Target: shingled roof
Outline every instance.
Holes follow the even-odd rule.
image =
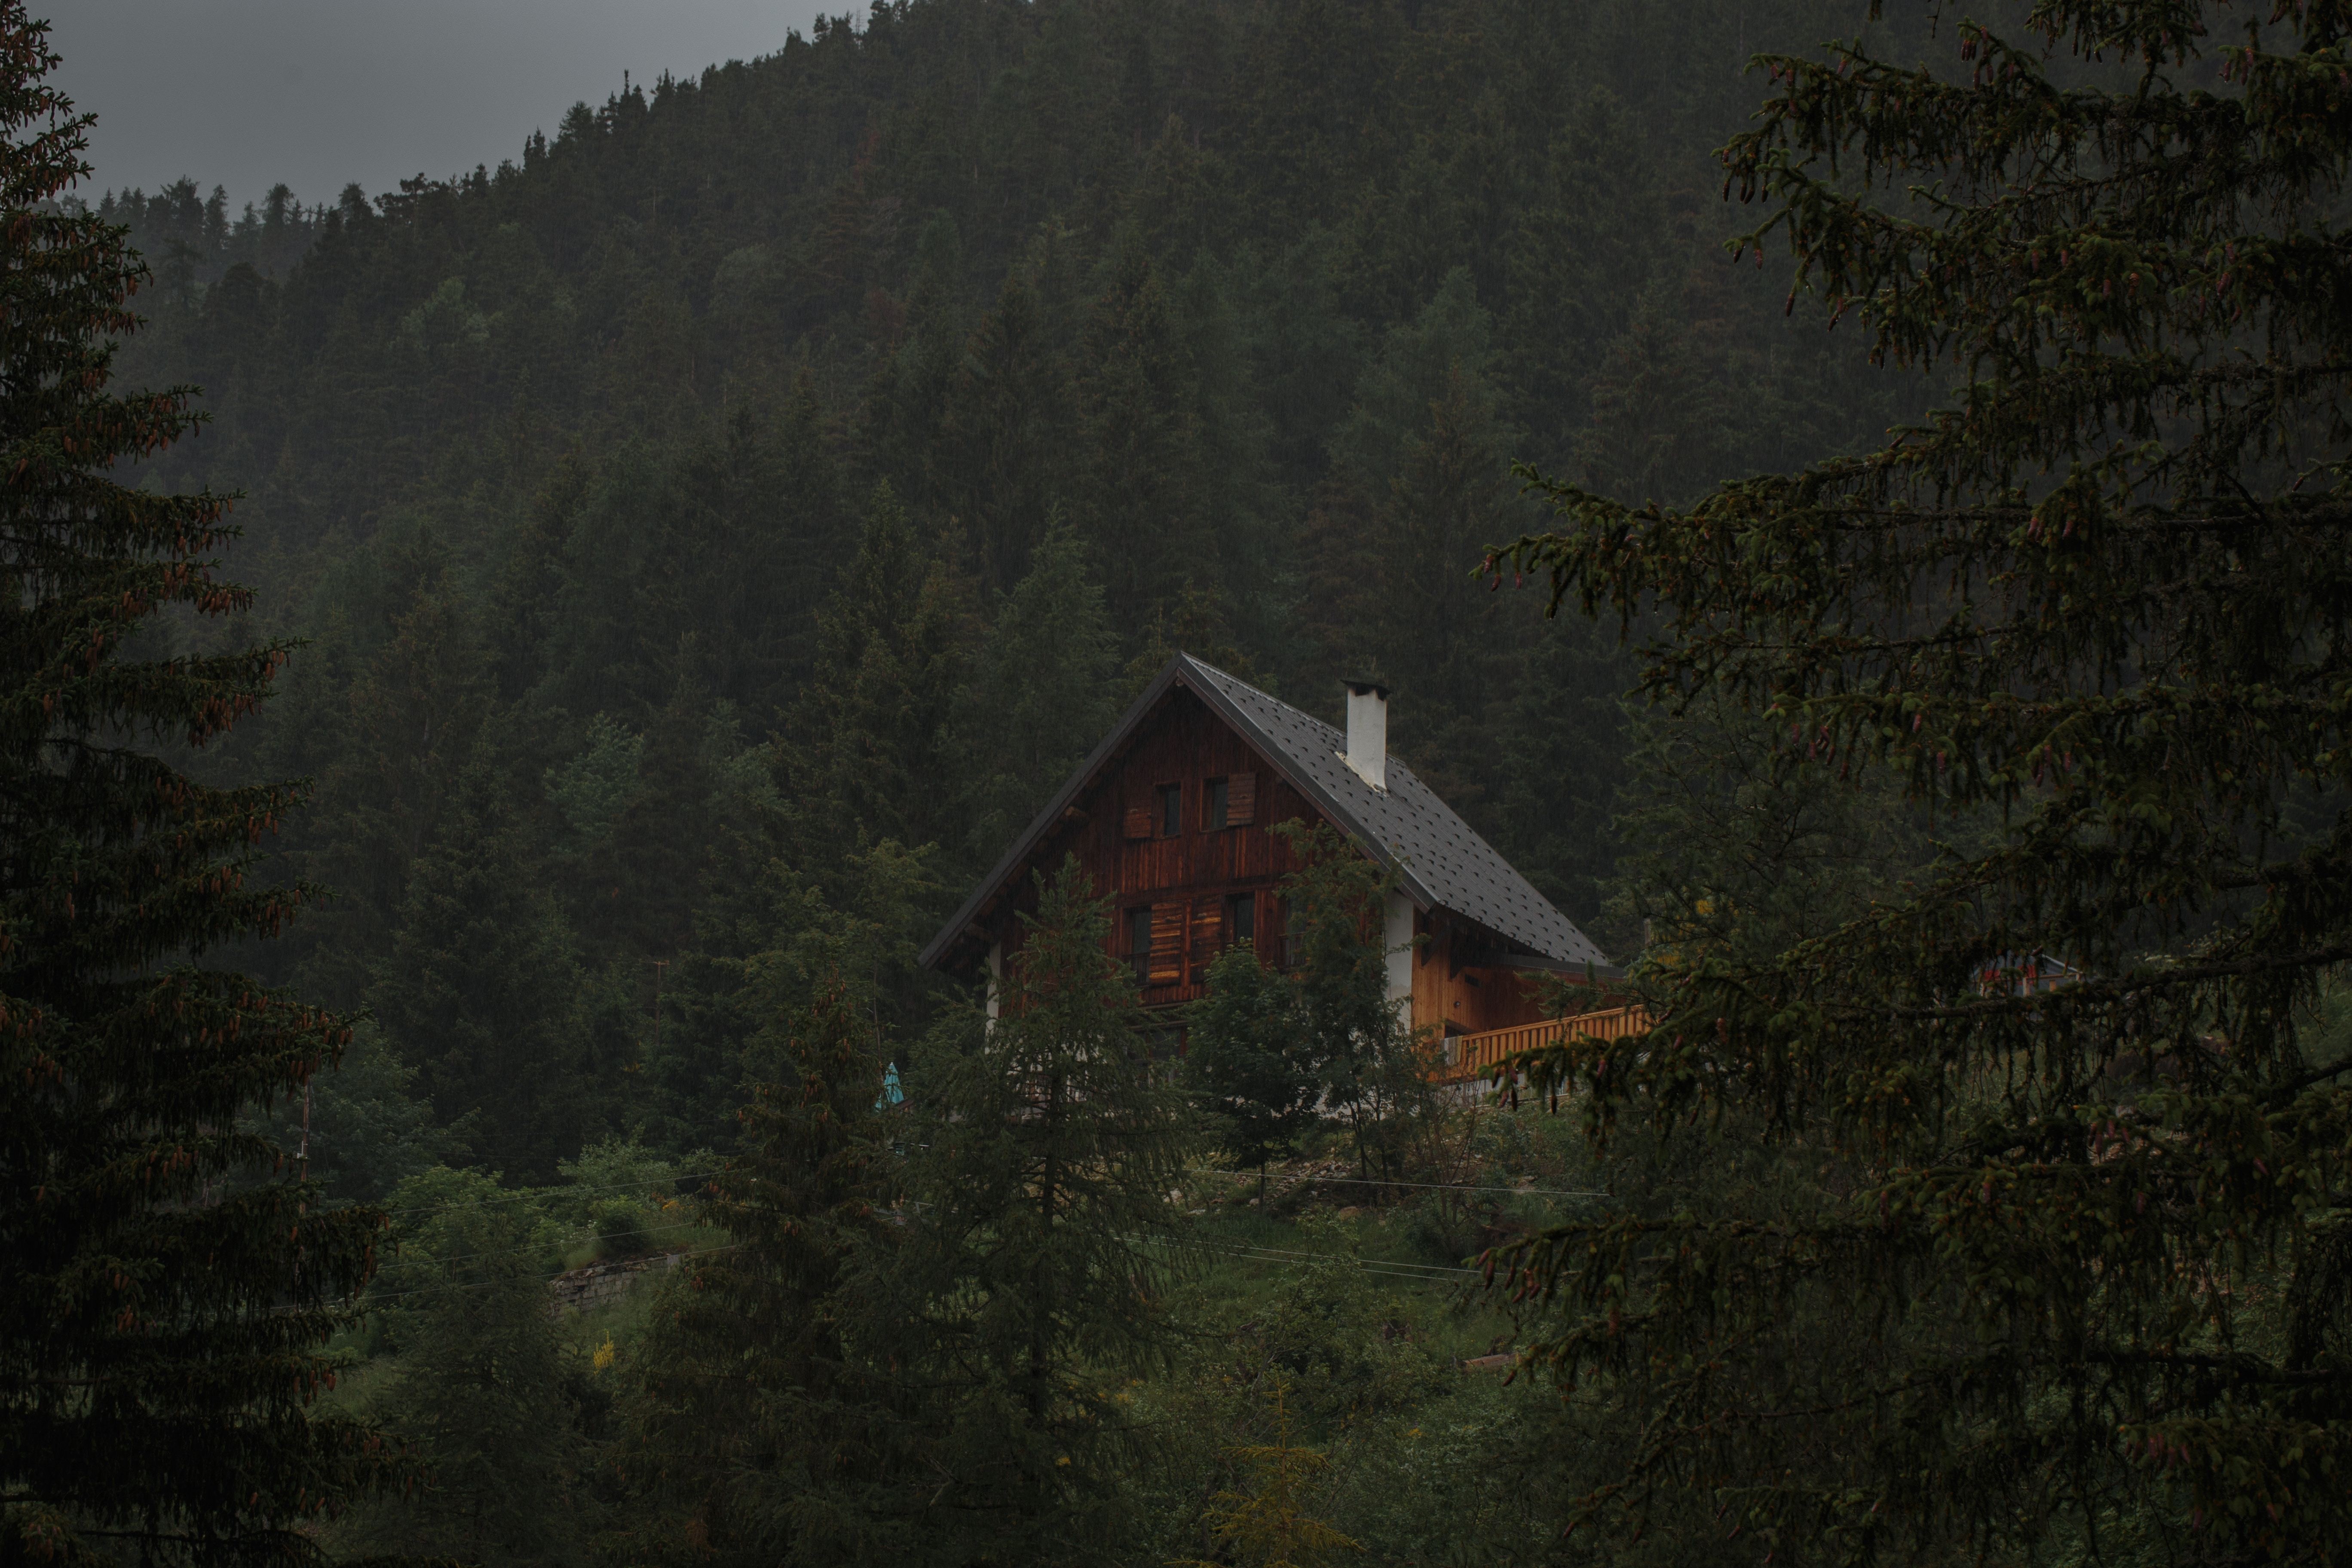
[[[926,949],[920,962],[929,967],[941,961],[993,896],[1019,871],[1062,814],[1125,744],[1173,686],[1188,688],[1236,731],[1335,825],[1398,879],[1399,887],[1422,910],[1444,910],[1481,926],[1502,944],[1496,963],[1617,975],[1592,942],[1405,765],[1391,755],[1386,763],[1386,791],[1374,790],[1344,759],[1345,738],[1339,730],[1204,662],[1180,652],[1167,665]]]

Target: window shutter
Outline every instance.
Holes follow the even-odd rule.
[[[1150,958],[1148,984],[1154,986],[1181,984],[1182,973],[1185,905],[1181,901],[1153,904]]]
[[[1245,825],[1255,821],[1255,776],[1254,773],[1230,774],[1227,782],[1226,821],[1229,826]]]
[[[1203,977],[1206,969],[1219,952],[1223,937],[1223,913],[1220,900],[1213,898],[1197,900],[1193,913],[1192,937],[1192,962],[1196,981]]]
[[[1153,826],[1150,807],[1149,802],[1138,800],[1129,804],[1124,816],[1124,837],[1129,840],[1148,839],[1153,836]]]

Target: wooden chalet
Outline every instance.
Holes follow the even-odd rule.
[[[1192,657],[1176,655],[922,952],[925,966],[958,973],[996,974],[1021,940],[1020,910],[1034,907],[1034,869],[1050,870],[1073,853],[1114,902],[1113,951],[1134,965],[1147,1006],[1170,1007],[1201,996],[1209,963],[1228,945],[1247,942],[1278,962],[1284,921],[1275,888],[1294,867],[1277,823],[1328,824],[1395,876],[1385,915],[1391,994],[1412,1022],[1444,1037],[1447,1076],[1466,1078],[1562,1028],[1540,1005],[1536,981],[1545,973],[1610,980],[1620,973],[1580,931],[1386,748],[1386,689],[1369,681],[1349,682],[1346,733]],[[1639,1020],[1622,1007],[1572,1019],[1574,1027],[1606,1037],[1631,1030]]]

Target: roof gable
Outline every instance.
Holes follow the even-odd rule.
[[[1397,877],[1402,890],[1423,910],[1444,910],[1470,920],[1524,953],[1554,965],[1614,972],[1592,942],[1400,761],[1388,759],[1386,791],[1374,790],[1344,761],[1345,738],[1338,729],[1190,656],[1180,653],[1160,671],[920,955],[924,966],[936,966],[995,895],[1017,875],[1066,810],[1125,746],[1172,688],[1181,685],[1247,741],[1361,848]]]

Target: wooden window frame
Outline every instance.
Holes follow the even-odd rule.
[[[1211,832],[1221,831],[1229,826],[1229,777],[1218,776],[1204,780],[1202,795],[1202,830]]]
[[[1227,945],[1255,947],[1255,918],[1257,896],[1255,892],[1229,894],[1224,901],[1224,925],[1223,934]]]
[[[1155,822],[1156,837],[1163,838],[1181,837],[1183,831],[1183,785],[1181,782],[1160,783],[1154,786]]]

